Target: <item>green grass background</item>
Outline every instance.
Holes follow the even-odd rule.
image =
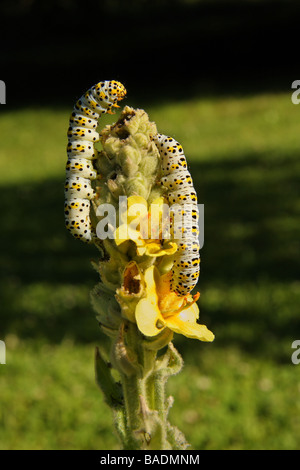
[[[201,273],[199,282],[201,319],[216,335],[212,345],[176,336],[174,341],[185,362],[184,371],[169,380],[168,391],[176,398],[169,417],[185,434],[193,449],[300,449],[300,367],[291,363],[291,343],[300,337],[299,313],[300,293],[299,266],[300,210],[299,107],[292,104],[290,92],[202,97],[158,104],[131,103],[129,97],[126,104],[144,107],[161,132],[171,135],[183,144],[200,202],[205,204],[205,240],[201,255]],[[1,299],[0,338],[6,342],[6,365],[0,365],[0,449],[118,449],[119,445],[112,431],[112,416],[95,384],[93,358],[95,345],[106,348],[108,342],[99,330],[89,302],[89,291],[99,281],[89,261],[97,256],[96,250],[73,239],[64,228],[63,203],[66,133],[71,108],[41,108],[13,110],[2,106],[0,117],[1,138],[0,151],[1,219]]]

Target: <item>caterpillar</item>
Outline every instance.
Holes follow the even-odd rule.
[[[161,183],[168,191],[167,196],[169,205],[172,206],[172,219],[173,223],[172,232],[174,239],[178,246],[178,251],[176,252],[172,269],[171,290],[180,296],[184,296],[190,293],[197,283],[200,270],[200,265],[199,244],[198,240],[199,230],[198,222],[199,218],[199,213],[197,205],[197,196],[193,184],[192,178],[187,168],[187,163],[182,147],[174,138],[160,134],[156,134],[153,139],[160,153],[162,173]]]
[[[98,153],[93,144],[99,141],[99,135],[96,129],[98,125],[98,121],[100,116],[105,113],[114,114],[113,109],[119,107],[117,102],[125,97],[126,93],[125,88],[119,81],[112,81],[103,81],[98,83],[89,89],[76,103],[69,120],[67,152],[68,157],[66,167],[65,196],[65,205],[64,210],[66,227],[74,237],[86,242],[91,242],[93,234],[90,216],[90,201],[95,195],[91,182],[97,178],[97,172],[94,167],[93,162],[97,157]]]

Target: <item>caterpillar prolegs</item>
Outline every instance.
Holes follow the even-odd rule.
[[[99,135],[96,129],[98,125],[98,120],[101,115],[106,113],[113,114],[113,108],[118,107],[117,102],[125,97],[126,93],[125,87],[119,81],[102,81],[90,88],[76,103],[70,118],[68,132],[68,141],[67,150],[68,158],[66,166],[65,197],[65,221],[66,227],[74,237],[90,243],[92,236],[92,230],[90,218],[90,201],[95,194],[90,181],[97,179],[97,173],[93,166],[93,162],[97,157],[98,153],[93,144],[99,141]]]
[[[172,269],[171,289],[181,296],[187,295],[195,286],[198,280],[200,269],[199,243],[198,239],[199,231],[198,223],[199,217],[199,213],[197,205],[197,197],[191,176],[187,168],[187,164],[182,147],[177,141],[170,137],[160,134],[156,134],[153,139],[159,151],[161,159],[162,174],[161,183],[168,191],[167,196],[169,205],[172,206],[172,213],[174,240],[178,246]]]

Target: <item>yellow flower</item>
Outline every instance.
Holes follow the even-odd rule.
[[[121,219],[122,223],[115,232],[115,241],[118,246],[131,239],[136,245],[137,249],[137,253],[140,257],[145,254],[149,256],[155,257],[174,254],[177,249],[177,244],[167,239],[163,241],[162,232],[162,214],[163,198],[155,199],[148,210],[148,202],[142,196],[130,196],[127,201],[127,211],[121,214]],[[157,225],[153,228],[151,224],[151,217]],[[157,238],[151,238],[151,235],[156,235]]]
[[[153,337],[161,332],[163,328],[168,328],[174,332],[182,334],[188,337],[210,342],[214,340],[214,334],[204,325],[198,324],[199,310],[196,301],[199,297],[199,294],[192,296],[180,297],[175,293],[170,291],[170,286],[171,272],[161,276],[156,266],[152,266],[145,271],[144,277],[146,285],[146,297],[140,300],[137,305],[135,315],[138,328],[145,336]]]

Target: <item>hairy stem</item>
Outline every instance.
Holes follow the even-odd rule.
[[[124,400],[123,413],[115,414],[115,422],[118,434],[121,439],[124,449],[145,450],[162,450],[173,449],[177,437],[170,434],[171,427],[167,419],[171,399],[167,399],[165,390],[167,379],[172,373],[177,373],[180,366],[174,347],[169,346],[165,353],[157,357],[157,350],[152,350],[147,347],[145,342],[141,341],[141,336],[135,324],[129,324],[121,329],[122,333],[118,338],[118,342],[122,341],[122,347],[114,348],[120,353],[114,356],[115,365],[119,368]],[[124,354],[120,354],[121,348]],[[127,352],[125,356],[124,347]]]

